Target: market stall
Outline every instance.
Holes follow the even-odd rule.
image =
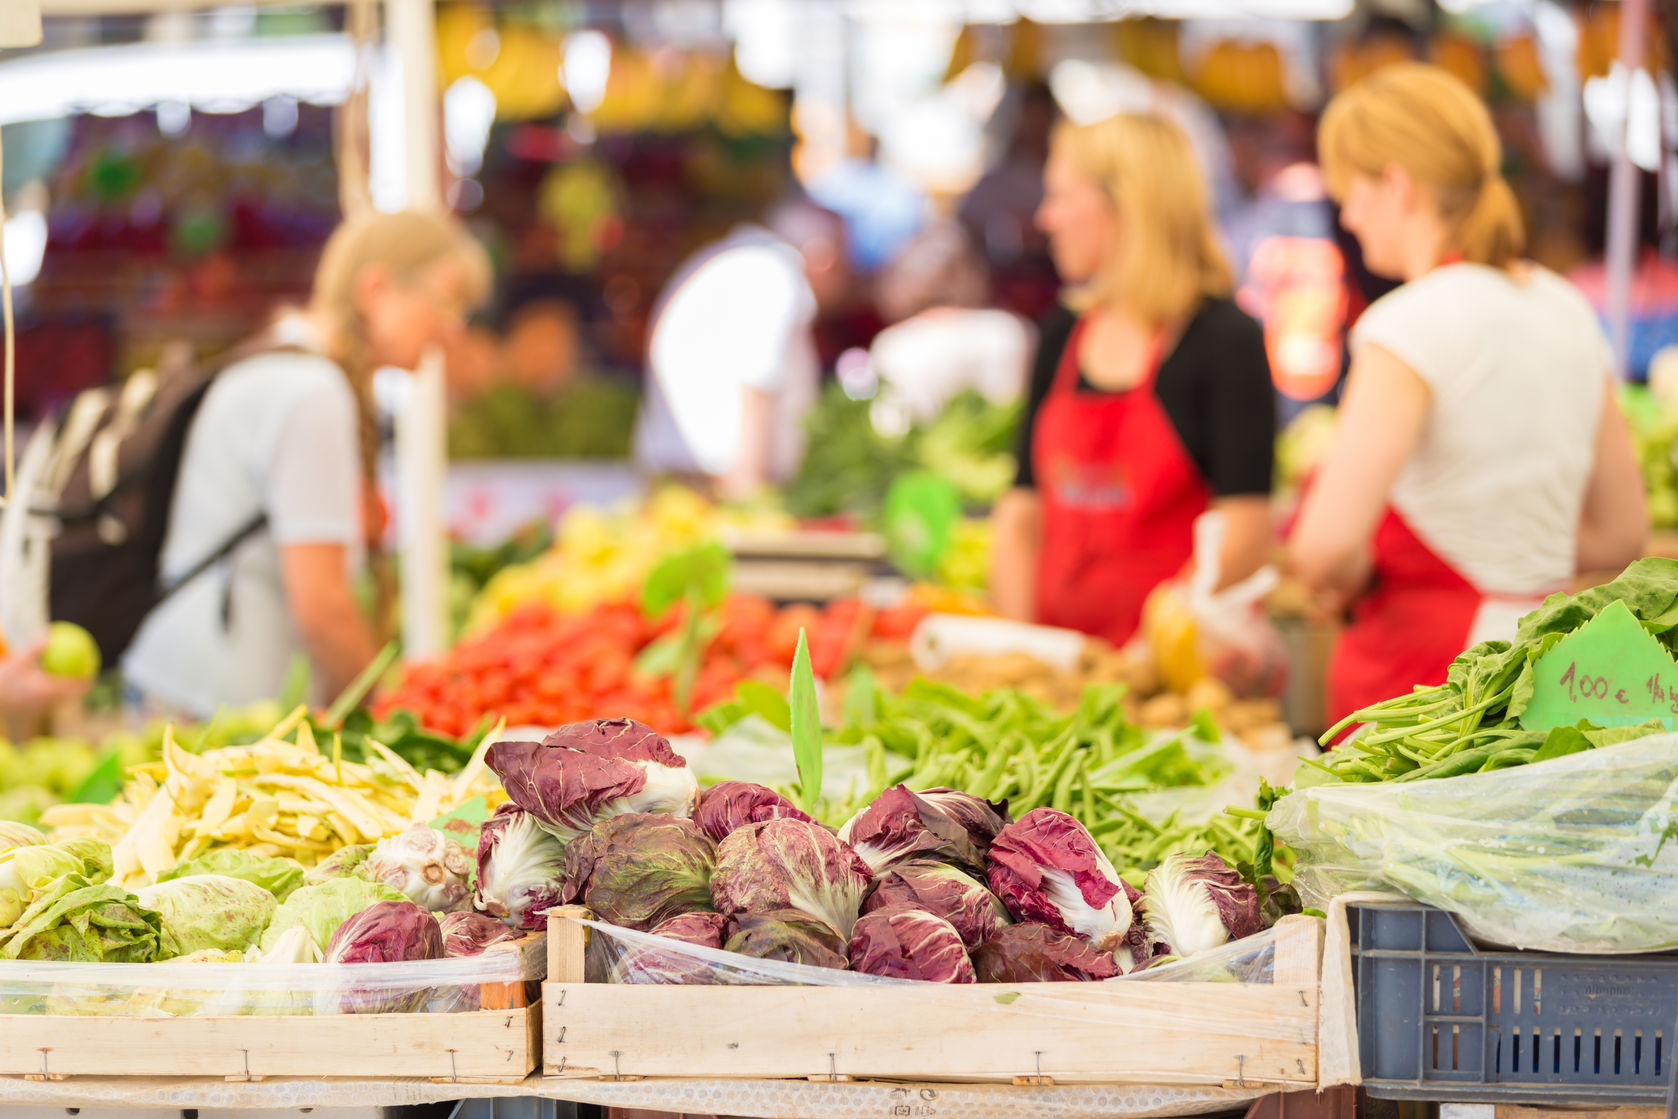
[[[554,1102],[704,1115],[1144,1118],[1290,1107],[1352,1115],[1349,1085],[1375,1099],[1559,1106],[1652,1105],[1672,1078],[1678,848],[1671,730],[1678,719],[1678,562],[1653,559],[1524,614],[1512,641],[1474,644],[1444,680],[1360,709],[1313,743],[1284,720],[1288,656],[1267,609],[1270,571],[1219,591],[1204,573],[1160,583],[1129,643],[993,617],[982,594],[992,538],[978,515],[1011,486],[1018,408],[965,396],[928,423],[884,423],[879,405],[836,385],[809,418],[814,450],[782,491],[731,504],[676,485],[641,495],[627,472],[525,473],[518,487],[552,525],[551,538],[459,556],[459,635],[442,621],[444,509],[481,526],[511,523],[486,475],[451,493],[441,470],[443,387],[435,361],[423,368],[397,438],[406,634],[326,709],[301,703],[309,685],[211,721],[116,729],[96,723],[0,751],[0,1106],[278,1109],[507,1100],[549,1116]],[[392,2],[388,32],[402,64],[406,197],[436,201],[435,68],[471,64],[465,42],[436,44],[431,4]],[[1256,113],[1280,98],[1276,51],[1221,46],[1206,53],[1195,81],[1208,96]],[[1670,437],[1658,411],[1645,427],[1651,489],[1671,496]]]

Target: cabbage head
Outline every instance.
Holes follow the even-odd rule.
[[[387,886],[355,877],[344,877],[300,888],[278,907],[260,943],[264,955],[274,950],[284,932],[295,926],[303,926],[308,932],[318,954],[323,954],[333,935],[343,922],[379,901],[406,900],[402,894]]]
[[[263,888],[279,902],[283,902],[304,883],[304,868],[292,859],[265,856],[237,848],[227,847],[213,850],[181,863],[157,876],[159,883],[190,876],[203,875],[221,875],[244,880]]]
[[[136,893],[140,904],[159,913],[162,919],[164,950],[171,957],[209,950],[231,950],[241,952],[259,941],[279,906],[272,894],[252,882],[220,874],[203,874],[177,878],[141,889]]]

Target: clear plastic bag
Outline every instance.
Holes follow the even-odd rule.
[[[760,959],[721,950],[697,946],[593,920],[581,922],[591,930],[585,964],[587,981],[742,986],[918,986],[923,981],[880,977],[862,973]],[[1170,981],[1269,983],[1274,959],[1275,934],[1272,929],[1187,959],[1158,964],[1127,976],[1101,982]]]
[[[522,951],[524,942],[509,942],[476,956],[402,963],[292,964],[185,962],[123,964],[19,961],[0,961],[0,1013],[153,1017],[189,1017],[419,1012],[446,1013],[505,1008],[513,1003],[506,986],[545,979],[545,954],[540,951]]]
[[[1267,565],[1237,584],[1216,591],[1220,575],[1220,556],[1225,529],[1222,514],[1206,513],[1195,522],[1195,571],[1189,580],[1163,583],[1152,592],[1143,608],[1142,637],[1149,647],[1162,678],[1172,692],[1186,693],[1203,678],[1219,680],[1236,698],[1276,698],[1284,692],[1289,675],[1286,647],[1264,607],[1264,600],[1280,578],[1275,568]]]
[[[1678,749],[1678,735],[1664,734],[1532,764],[1453,778],[1382,784],[1334,784],[1302,789],[1281,800],[1269,814],[1268,825],[1298,855],[1294,882],[1306,904],[1325,908],[1330,898],[1353,890],[1387,888],[1457,915],[1473,935],[1491,943],[1525,949],[1580,953],[1638,953],[1678,948]]]

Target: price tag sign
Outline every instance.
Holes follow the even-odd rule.
[[[485,798],[479,794],[467,800],[454,810],[431,821],[431,826],[445,833],[448,838],[471,851],[476,850],[482,825],[486,822],[490,815]]]
[[[1581,628],[1560,642],[1534,664],[1535,694],[1519,721],[1525,729],[1540,730],[1576,725],[1583,718],[1600,727],[1633,725],[1659,719],[1670,730],[1678,726],[1678,665],[1660,642],[1650,635],[1622,602],[1614,602]]]

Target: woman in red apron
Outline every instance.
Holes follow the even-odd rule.
[[[1443,682],[1452,659],[1477,640],[1512,637],[1519,617],[1585,570],[1618,569],[1638,555],[1647,527],[1642,484],[1624,420],[1615,405],[1611,358],[1590,305],[1565,280],[1520,259],[1523,235],[1519,209],[1500,173],[1501,149],[1487,110],[1464,84],[1437,67],[1409,64],[1387,68],[1337,97],[1322,118],[1318,148],[1345,227],[1356,236],[1370,270],[1404,283],[1366,309],[1351,333],[1352,364],[1334,444],[1318,472],[1289,543],[1293,570],[1348,618],[1329,668],[1329,724],[1379,701]]]
[[[1045,319],[1021,441],[1017,485],[997,506],[993,596],[1004,615],[1079,630],[1122,645],[1134,635],[1148,593],[1190,566],[1195,519],[1213,507],[1226,515],[1222,581],[1239,581],[1263,563],[1269,543],[1268,501],[1274,438],[1274,403],[1261,329],[1230,301],[1231,272],[1216,242],[1195,155],[1181,130],[1162,117],[1137,114],[1056,130],[1045,175],[1045,199],[1037,215],[1062,278],[1075,286],[1066,300],[1081,312],[1058,311]]]

